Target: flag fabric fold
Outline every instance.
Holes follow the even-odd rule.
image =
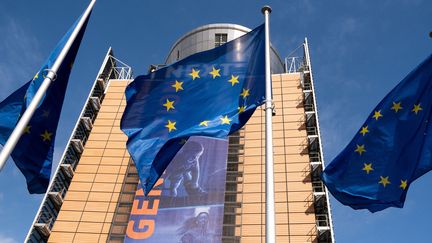
[[[88,16],[84,24],[80,30],[70,49],[56,73],[56,79],[52,82],[43,99],[38,106],[33,116],[29,122],[11,155],[12,158],[17,166],[26,178],[27,186],[29,192],[38,194],[45,193],[48,186],[51,173],[55,138],[56,132],[70,73],[88,22]],[[13,93],[0,103],[0,138],[0,144],[4,145],[18,122],[20,117],[25,111],[45,78],[47,71],[51,68],[82,16],[81,16],[68,31],[60,41],[32,80],[28,82]]]
[[[137,77],[127,88],[125,92],[127,103],[121,122],[121,128],[128,137],[127,147],[136,165],[143,186],[147,194],[166,168],[171,160],[190,136],[206,136],[220,138],[224,138],[239,129],[246,123],[257,107],[263,103],[265,93],[264,24],[248,33],[219,47],[192,55],[182,60],[147,75]]]
[[[322,179],[333,196],[342,203],[356,209],[367,209],[372,212],[380,211],[388,207],[403,207],[407,191],[412,182],[432,169],[432,55],[425,60],[406,77],[377,105],[353,139],[347,146],[325,169],[322,174]]]

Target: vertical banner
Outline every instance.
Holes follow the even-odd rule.
[[[141,242],[176,243],[214,243],[222,241],[222,230],[224,206],[224,201],[228,144],[227,140],[204,137],[191,137],[173,159],[164,173],[148,196],[144,196],[143,190],[140,182],[135,196],[124,242],[129,243]]]

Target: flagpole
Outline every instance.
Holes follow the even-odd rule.
[[[55,80],[57,72],[64,59],[78,34],[83,25],[85,21],[88,17],[96,1],[97,0],[92,0],[79,21],[76,27],[73,31],[70,37],[67,41],[64,47],[55,61],[51,69],[47,70],[46,69],[47,73],[40,87],[26,110],[23,114],[9,138],[5,144],[0,154],[0,171],[2,170],[10,154],[11,154],[20,138],[23,133],[25,128],[29,122],[51,83]]]
[[[270,60],[269,21],[269,15],[272,10],[270,6],[266,5],[262,8],[262,12],[265,17],[265,63],[266,99],[265,105],[266,127],[265,133],[266,137],[265,145],[266,145],[266,215],[266,243],[275,243],[275,219],[274,196],[274,177],[273,154],[272,131],[272,117],[273,113],[272,106],[272,87],[271,83]]]

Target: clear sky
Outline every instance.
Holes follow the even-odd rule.
[[[225,1],[188,1],[99,0],[96,4],[73,69],[56,140],[54,171],[108,48],[112,45],[115,56],[132,67],[135,75],[144,74],[150,64],[163,63],[172,44],[185,33],[201,25],[212,23],[236,23],[252,28],[262,23],[263,19],[260,9],[265,4],[271,5],[273,9],[271,16],[271,40],[283,58],[300,45],[305,37],[309,39],[325,158],[328,163],[348,143],[377,103],[411,70],[432,52],[432,39],[427,36],[432,29],[432,1],[425,0],[337,1],[288,0],[272,1]],[[46,0],[33,1],[15,0],[0,0],[0,100],[32,78],[57,42],[87,6],[88,0],[70,1]],[[417,180],[411,187],[403,210],[393,208],[373,214],[366,211],[356,211],[342,205],[332,198],[331,203],[336,241],[343,242],[425,242],[430,240],[430,211],[432,172]],[[43,196],[27,194],[24,178],[10,159],[0,175],[0,242],[23,242]]]

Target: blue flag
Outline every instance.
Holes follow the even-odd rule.
[[[88,21],[88,17],[57,72],[57,76],[56,80],[52,82],[43,99],[39,105],[12,153],[11,156],[17,166],[26,178],[27,185],[29,193],[45,193],[48,186],[51,173],[55,136],[62,106],[67,86],[69,75]],[[36,74],[33,79],[21,87],[0,103],[0,144],[4,145],[18,122],[20,117],[25,111],[44,80],[47,70],[51,68],[76,26],[79,20],[78,19],[57,45],[47,60]]]
[[[367,209],[372,212],[380,211],[388,207],[403,207],[407,191],[413,181],[432,169],[432,122],[432,101],[431,97],[432,91],[432,56],[429,57],[400,82],[376,107],[350,143],[326,168],[322,174],[323,180],[334,197],[344,204],[356,209]]]
[[[223,138],[236,131],[244,125],[256,109],[264,100],[265,89],[264,32],[264,24],[245,35],[214,49],[195,54],[171,65],[144,76],[137,77],[126,89],[127,104],[121,122],[121,128],[128,137],[127,147],[137,167],[141,181],[146,192],[149,192],[157,180],[162,174],[171,160],[190,136],[205,136]]]

